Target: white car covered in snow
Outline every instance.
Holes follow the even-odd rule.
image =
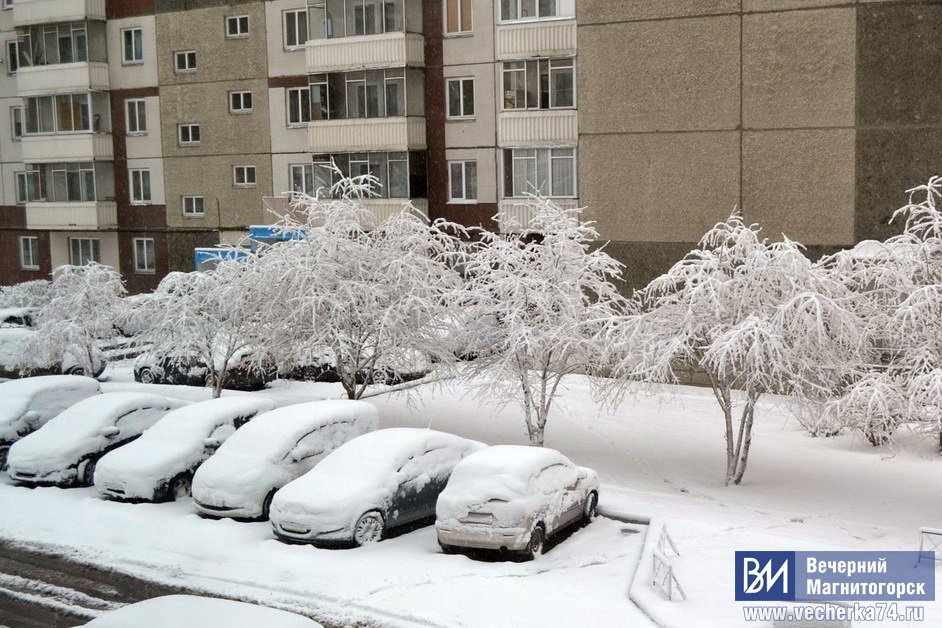
[[[99,493],[105,497],[122,500],[169,501],[189,494],[193,475],[196,469],[216,451],[221,444],[256,415],[272,410],[275,406],[273,401],[260,397],[241,396],[219,398],[192,404],[169,413],[144,432],[140,438],[103,456],[96,466],[94,482]]]
[[[216,598],[187,595],[170,595],[150,599],[123,607],[105,614],[84,625],[91,628],[301,628],[322,628],[319,623],[299,615],[285,611],[248,603]]]
[[[32,338],[34,334],[39,333],[29,328],[0,328],[0,377],[15,378],[23,376],[18,364],[18,359],[22,346]],[[94,373],[86,373],[85,368],[77,358],[69,350],[64,353],[60,362],[56,364],[50,364],[44,367],[31,369],[34,375],[54,374],[59,373],[71,375],[86,375],[99,377],[108,364],[100,350],[94,349],[91,354]]]
[[[43,427],[13,444],[8,453],[8,473],[15,482],[29,486],[48,485],[67,487],[92,485],[96,463],[105,453],[135,439],[171,410],[183,406],[186,402],[170,400],[158,395],[127,392],[116,392],[97,395],[80,401],[46,423]]]
[[[276,537],[285,541],[329,544],[350,543],[359,546],[381,540],[387,530],[434,516],[437,497],[445,486],[456,464],[467,456],[486,447],[481,443],[434,430],[411,428],[391,428],[370,433],[353,440],[339,448],[308,473],[286,486],[276,494],[271,507],[270,519]]]
[[[210,459],[198,468],[193,478],[192,493],[197,511],[203,515],[244,519],[266,519],[275,492],[289,482],[310,470],[332,451],[349,440],[375,429],[378,422],[378,414],[374,406],[366,402],[345,400],[326,400],[292,405],[264,413],[233,434]]]
[[[84,399],[100,393],[100,385],[95,379],[65,375],[54,375],[28,378],[0,383],[0,469],[4,468],[8,450],[12,444],[43,426],[48,421],[72,405]]]
[[[479,548],[522,552],[528,559],[541,554],[545,539],[571,525],[589,521],[595,516],[598,499],[599,480],[595,471],[574,464],[559,452],[551,449],[521,446],[495,446],[468,457],[457,466],[446,488],[439,498],[436,513],[436,526],[439,543],[446,554],[461,548]]]

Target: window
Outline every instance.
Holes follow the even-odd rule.
[[[249,36],[249,17],[245,15],[243,16],[230,16],[226,18],[226,33],[228,38],[241,38]]]
[[[23,107],[11,107],[11,114],[12,136],[13,140],[17,141],[22,138],[24,132],[23,111]]]
[[[320,163],[318,164],[294,164],[289,166],[292,191],[306,194],[310,196],[314,196],[318,190],[323,190],[323,194],[329,195],[331,186],[331,172],[329,169],[329,164]]]
[[[504,109],[538,109],[567,108],[575,106],[574,62],[572,58],[506,62],[503,65]]]
[[[252,110],[252,92],[250,91],[229,92],[230,110],[231,113],[250,113]]]
[[[182,73],[195,72],[196,68],[196,51],[181,51],[175,53],[175,71],[178,73]]]
[[[455,203],[466,203],[477,201],[476,178],[476,161],[451,161],[449,164],[449,201]]]
[[[181,146],[195,146],[200,144],[200,125],[191,123],[178,125],[178,141]]]
[[[233,180],[235,186],[246,187],[256,186],[256,166],[235,166],[233,170]]]
[[[346,176],[353,177],[370,174],[377,178],[379,185],[372,190],[376,197],[397,199],[427,198],[427,155],[422,150],[411,152],[347,153],[316,155],[313,158],[314,189],[323,188],[329,194],[331,184],[337,182],[339,176],[329,169],[332,160]]]
[[[70,263],[75,266],[83,266],[93,262],[100,262],[100,240],[93,238],[69,238],[70,252]]]
[[[182,199],[183,215],[191,217],[200,217],[204,215],[204,198],[201,196],[183,196]]]
[[[452,119],[466,119],[474,117],[474,80],[471,78],[461,78],[457,79],[448,79],[448,117]]]
[[[44,187],[51,188],[45,190],[45,200],[52,202],[91,202],[96,201],[95,164],[91,162],[85,163],[67,163],[53,164],[43,171]]]
[[[539,19],[558,16],[558,0],[501,0],[501,19],[505,21],[532,19]]]
[[[24,112],[27,134],[84,132],[91,131],[91,95],[87,93],[81,94],[67,94],[52,96],[30,97],[26,99]]]
[[[3,7],[2,5],[3,10],[11,9],[13,5],[13,0],[3,0]]]
[[[150,169],[129,169],[131,192],[131,204],[147,204],[151,202]]]
[[[155,273],[155,241],[150,238],[134,238],[134,264],[135,272],[140,273]]]
[[[16,200],[17,204],[24,204],[28,202],[33,202],[41,200],[41,195],[39,173],[38,169],[29,171],[15,172],[16,186]]]
[[[291,88],[287,90],[287,106],[288,112],[287,119],[289,125],[296,125],[305,124],[311,120],[311,90],[308,88]]]
[[[468,33],[472,31],[472,0],[446,0],[446,19],[445,30],[447,34]]]
[[[143,62],[143,34],[141,28],[122,29],[123,53],[122,60],[124,65],[135,64],[139,64]]]
[[[14,74],[17,72],[19,65],[18,41],[9,41],[7,44],[7,70],[8,74]]]
[[[402,68],[390,68],[375,70],[310,75],[308,95],[289,93],[289,108],[308,109],[303,105],[309,105],[310,120],[373,118],[407,116],[407,77],[410,93],[423,93],[423,72]],[[408,108],[414,115],[421,115],[421,99],[417,105],[414,101]],[[296,115],[294,111],[289,111],[289,119]]]
[[[29,270],[38,270],[40,265],[39,258],[39,242],[38,237],[32,236],[24,236],[19,238],[21,268]]]
[[[146,134],[147,130],[146,119],[146,103],[144,99],[130,99],[125,101],[126,105],[126,116],[127,134],[132,135],[141,135]]]
[[[310,39],[337,38],[397,32],[403,32],[405,28],[404,0],[310,0],[308,4]]]
[[[546,148],[534,149],[518,148],[504,150],[504,196],[509,197],[523,197],[528,193],[539,192],[552,197],[576,197],[576,169],[575,148]]]
[[[303,47],[308,38],[307,9],[284,11],[283,16],[284,48],[288,49],[295,49]]]
[[[107,62],[104,46],[98,46],[89,51],[88,42],[90,32],[96,42],[105,37],[105,26],[103,22],[74,22],[70,23],[35,25],[18,29],[18,65],[22,67],[41,66],[89,61]],[[94,58],[88,59],[90,51]]]

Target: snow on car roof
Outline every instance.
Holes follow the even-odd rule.
[[[61,389],[67,387],[71,389],[86,388],[90,391],[98,390],[100,386],[98,382],[92,378],[72,375],[48,375],[11,380],[0,384],[0,410],[14,397],[31,397],[38,393],[53,389]]]
[[[51,437],[59,435],[73,435],[77,438],[95,433],[102,427],[110,424],[117,417],[139,408],[151,406],[165,408],[171,405],[167,398],[149,393],[125,392],[113,392],[93,396],[80,401],[49,421],[43,428],[29,437],[34,438],[41,434]]]
[[[93,628],[149,628],[155,626],[164,626],[176,628],[256,628],[260,626],[267,628],[321,628],[320,624],[308,618],[292,613],[259,605],[216,598],[187,595],[170,595],[150,599],[123,607],[105,614],[84,625]]]
[[[461,462],[461,471],[474,469],[475,471],[490,470],[513,476],[525,481],[536,472],[552,464],[569,462],[560,452],[548,448],[512,445],[497,445],[475,453]]]
[[[362,435],[346,443],[330,454],[317,467],[319,473],[338,473],[352,471],[358,474],[366,474],[368,470],[395,471],[399,464],[415,455],[425,453],[426,450],[450,446],[464,446],[475,442],[455,435],[424,428],[388,428]]]
[[[11,308],[0,308],[0,320],[13,316],[16,317],[22,317],[30,314],[34,312],[34,308],[22,307],[15,307]]]
[[[346,400],[326,400],[296,404],[279,408],[262,414],[254,419],[228,439],[219,453],[236,454],[275,460],[282,459],[298,441],[302,437],[320,427],[329,424],[344,421],[366,420],[375,421],[377,414],[376,408],[367,402]]]
[[[234,396],[213,399],[191,404],[170,412],[142,435],[141,441],[154,439],[169,440],[188,440],[205,438],[212,429],[230,420],[235,416],[245,416],[255,413],[268,412],[275,407],[274,402],[267,398],[254,396]]]

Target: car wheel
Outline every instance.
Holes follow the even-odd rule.
[[[538,524],[534,529],[530,537],[529,543],[524,551],[524,555],[527,560],[532,560],[541,555],[542,555],[545,541],[545,531],[542,524]]]
[[[89,487],[94,486],[94,476],[97,460],[89,460],[84,467],[81,479],[82,486]]]
[[[263,501],[262,508],[261,520],[265,520],[269,518],[270,510],[271,505],[275,494],[275,490],[273,490],[268,493]]]
[[[376,511],[371,511],[362,515],[357,521],[354,527],[353,540],[357,547],[378,542],[382,539],[384,528],[384,522],[381,514]]]
[[[171,501],[174,501],[178,499],[183,499],[191,495],[191,480],[187,475],[181,474],[172,480],[168,489],[168,496]]]
[[[148,384],[156,384],[156,377],[154,373],[151,369],[147,368],[142,368],[139,372],[138,378],[141,383]]]
[[[443,554],[450,555],[459,554],[460,550],[457,546],[442,544],[440,542],[440,547]]]
[[[66,374],[68,375],[81,376],[85,376],[85,369],[80,366],[74,366],[67,369]]]
[[[597,515],[597,496],[595,492],[591,492],[587,497],[584,505],[583,512],[582,521],[584,525],[588,525]]]

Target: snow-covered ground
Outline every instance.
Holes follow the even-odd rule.
[[[942,461],[928,442],[906,449],[872,448],[865,440],[848,437],[810,439],[783,408],[782,400],[771,398],[761,404],[748,468],[743,486],[723,487],[725,463],[720,412],[708,390],[677,386],[630,397],[615,411],[602,411],[591,403],[585,379],[573,376],[547,426],[547,445],[600,472],[602,507],[657,517],[665,522],[681,553],[672,564],[690,600],[670,603],[654,594],[645,596],[647,610],[663,622],[678,626],[745,626],[740,605],[733,601],[734,550],[916,549],[919,527],[942,525]],[[322,617],[341,621],[374,617],[382,625],[413,622],[429,625],[470,626],[645,625],[646,617],[625,595],[644,540],[632,526],[601,518],[531,564],[493,563],[439,554],[433,528],[424,528],[364,549],[335,551],[283,545],[272,539],[268,525],[198,519],[189,504],[131,505],[99,501],[92,490],[22,489],[1,483],[0,537],[56,545],[87,558],[141,574],[292,608],[317,609]],[[431,427],[489,443],[526,444],[525,424],[515,406],[494,413],[455,384],[420,387],[410,393],[369,397],[379,410],[381,426]],[[341,395],[337,385],[278,381],[262,393],[283,404]],[[150,390],[190,399],[208,398],[207,390],[134,385],[126,367],[112,368],[103,390]],[[942,603],[927,605],[926,625],[942,625]]]

